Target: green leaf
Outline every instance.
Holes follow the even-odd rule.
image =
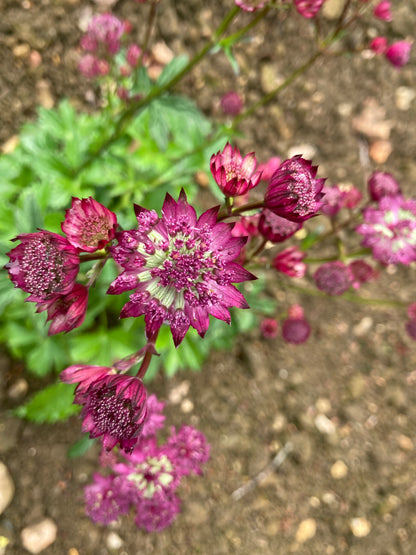
[[[73,404],[74,396],[74,386],[62,383],[57,383],[47,387],[33,396],[26,404],[16,409],[15,413],[20,417],[36,423],[52,423],[67,419],[69,417],[79,412],[79,406]]]
[[[188,62],[188,56],[184,55],[176,56],[168,65],[166,65],[156,82],[157,86],[163,86],[166,84],[183,70],[186,66]]]
[[[67,456],[71,459],[80,457],[84,455],[94,444],[96,440],[91,438],[85,434],[80,440],[75,443],[69,448],[67,452]]]

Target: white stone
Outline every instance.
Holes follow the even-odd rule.
[[[330,471],[333,478],[338,480],[344,478],[348,473],[348,468],[346,464],[341,460],[337,460],[331,467]]]
[[[315,425],[319,432],[326,435],[331,435],[335,434],[336,430],[336,428],[334,424],[326,415],[322,414],[318,414],[315,419]]]
[[[413,101],[416,97],[416,91],[409,87],[401,86],[396,89],[395,94],[395,99],[396,105],[399,110],[405,111],[409,110]]]
[[[54,521],[50,518],[46,518],[38,523],[24,528],[21,532],[21,541],[26,550],[35,555],[41,552],[49,546],[56,540],[57,532],[57,527]]]
[[[313,538],[316,533],[316,522],[313,518],[309,518],[304,520],[300,523],[296,533],[296,541],[299,543],[304,543],[308,540]]]
[[[6,466],[0,461],[0,513],[1,515],[10,503],[13,497],[15,489],[13,481],[9,472]]]
[[[119,550],[122,546],[124,542],[123,541],[118,534],[114,532],[110,532],[107,537],[106,539],[106,543],[107,547],[111,550]]]
[[[351,531],[355,537],[362,538],[360,537],[365,537],[370,533],[371,529],[371,524],[366,518],[362,517],[352,518],[350,522],[350,527]]]

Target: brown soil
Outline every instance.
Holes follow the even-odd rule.
[[[173,525],[162,533],[146,534],[136,529],[132,516],[109,528],[94,526],[83,512],[82,487],[97,469],[96,449],[77,461],[66,459],[67,448],[81,436],[79,419],[52,426],[21,423],[3,410],[0,414],[0,454],[12,474],[17,489],[12,503],[0,518],[0,534],[12,540],[5,554],[25,554],[20,539],[20,529],[49,515],[58,525],[57,541],[44,551],[45,555],[166,554],[314,554],[395,555],[416,553],[416,370],[416,345],[404,333],[405,312],[354,305],[340,299],[298,297],[281,282],[272,285],[283,312],[291,302],[301,301],[314,329],[308,344],[298,347],[287,345],[281,339],[265,342],[256,331],[239,341],[230,353],[213,353],[200,373],[181,373],[170,381],[160,376],[149,386],[161,399],[169,399],[175,387],[187,390],[181,402],[167,404],[168,421],[172,424],[190,423],[205,432],[212,447],[212,456],[203,478],[188,479],[181,488],[183,510]],[[238,143],[242,150],[255,150],[261,160],[273,155],[286,156],[289,148],[307,144],[315,148],[314,161],[331,182],[353,183],[363,189],[367,172],[380,167],[395,174],[409,195],[416,177],[415,101],[404,111],[396,101],[399,87],[416,90],[415,61],[398,72],[379,59],[351,58],[335,57],[320,63],[275,102],[242,125],[245,135]],[[34,117],[36,105],[68,96],[77,106],[91,106],[91,87],[76,72],[79,19],[90,9],[97,11],[99,2],[73,0],[35,1],[0,0],[0,118],[0,144],[10,139],[22,123]],[[231,88],[244,93],[247,104],[259,98],[273,76],[283,76],[308,55],[309,26],[298,18],[284,22],[269,18],[258,27],[251,40],[235,49],[242,73],[237,79],[221,54],[210,57],[182,84],[206,113],[219,115],[218,101]],[[156,39],[165,41],[176,53],[195,51],[226,9],[222,2],[205,3],[195,0],[179,3],[163,0]],[[378,165],[367,156],[369,143],[353,129],[352,120],[367,104],[370,98],[385,111],[380,120],[393,123],[388,140],[393,150],[385,165]],[[409,269],[393,269],[377,282],[365,288],[363,295],[382,297],[394,296],[405,302],[415,301]],[[289,441],[294,448],[277,471],[271,473],[238,501],[231,494],[263,470]],[[412,0],[404,0],[397,7],[393,31],[405,36],[413,33],[416,21]],[[118,1],[114,7],[115,13],[139,23],[144,7],[132,1]],[[23,376],[21,366],[3,356],[1,360],[8,384]],[[311,540],[302,539],[306,519],[313,519],[317,529]],[[108,535],[115,532],[122,540],[122,547],[113,549]],[[37,51],[42,56],[39,67],[30,66],[30,52]],[[369,534],[361,538],[354,527],[358,517]],[[353,34],[351,41],[360,41],[364,28]]]

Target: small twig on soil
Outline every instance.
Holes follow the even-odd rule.
[[[293,450],[293,445],[291,442],[287,442],[278,452],[270,463],[259,473],[255,476],[247,483],[233,491],[231,496],[234,501],[238,501],[239,500],[248,493],[254,490],[258,484],[275,471],[281,466],[287,457]]]

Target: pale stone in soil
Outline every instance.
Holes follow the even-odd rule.
[[[348,473],[348,468],[346,464],[341,460],[337,460],[332,466],[330,470],[331,474],[331,476],[335,479],[341,479],[345,477]]]
[[[366,537],[370,533],[371,529],[371,524],[366,518],[362,517],[359,517],[351,519],[350,524],[350,529],[354,536],[359,538]]]
[[[296,541],[299,543],[304,543],[314,537],[316,533],[316,522],[313,518],[309,518],[304,520],[300,523],[296,533]]]
[[[0,461],[0,514],[4,513],[3,512],[10,503],[13,497],[15,489],[13,481],[9,472],[6,466]]]
[[[46,518],[38,523],[24,528],[21,532],[21,541],[26,550],[34,554],[40,553],[49,546],[56,540],[57,532],[57,527],[53,520],[49,518]]]

